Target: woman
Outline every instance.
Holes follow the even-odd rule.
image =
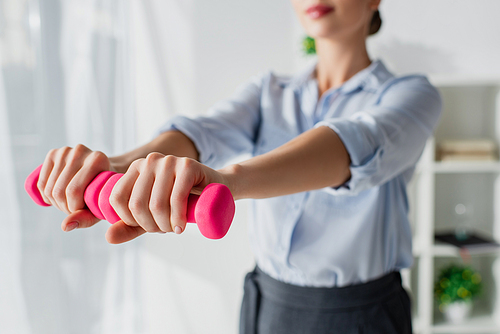
[[[422,76],[394,77],[379,60],[372,62],[366,50],[366,38],[380,27],[379,0],[336,0],[312,1],[291,0],[296,12],[307,33],[315,39],[318,58],[317,65],[291,78],[284,78],[268,73],[257,76],[241,87],[232,98],[214,105],[209,116],[192,119],[177,117],[166,123],[153,141],[121,156],[109,158],[82,145],[49,151],[42,169],[38,186],[45,200],[68,214],[62,225],[63,231],[89,227],[99,221],[84,207],[83,190],[100,171],[111,170],[125,173],[113,190],[110,201],[122,220],[109,228],[106,237],[110,243],[126,242],[146,232],[184,232],[187,197],[194,187],[197,191],[212,182],[227,184],[235,199],[253,198],[250,238],[258,267],[245,278],[245,293],[241,311],[240,333],[411,333],[410,300],[401,285],[399,270],[412,264],[411,242],[406,187],[427,139],[431,135],[440,115],[441,101],[437,90]],[[242,153],[252,153],[254,158],[224,167],[229,160]]]

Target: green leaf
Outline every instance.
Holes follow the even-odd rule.
[[[481,275],[469,267],[455,264],[451,264],[440,271],[434,286],[434,292],[436,300],[439,301],[440,305],[445,305],[457,301],[468,301],[480,294],[482,290]]]
[[[303,46],[303,50],[306,55],[312,55],[316,54],[315,40],[309,36],[306,36],[303,40],[302,44]]]

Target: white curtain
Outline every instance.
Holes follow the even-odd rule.
[[[65,215],[54,208],[37,207],[23,191],[25,177],[41,163],[49,149],[81,143],[94,150],[99,150],[109,155],[118,154],[132,148],[135,142],[135,122],[128,27],[129,1],[119,0],[0,0],[0,267],[0,334],[61,333],[143,333],[138,266],[140,240],[117,246],[109,246],[104,237],[108,222],[101,222],[93,228],[64,233],[59,226]]]

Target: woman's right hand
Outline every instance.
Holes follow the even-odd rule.
[[[54,206],[66,213],[68,217],[64,219],[62,226],[63,231],[69,231],[75,228],[89,227],[100,221],[89,210],[85,208],[84,195],[85,189],[97,175],[101,172],[110,170],[114,171],[111,165],[110,160],[104,153],[97,151],[93,151],[83,145],[79,144],[73,148],[69,147],[64,147],[49,151],[42,166],[37,186],[45,202]]]

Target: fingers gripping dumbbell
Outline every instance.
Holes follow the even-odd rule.
[[[212,183],[205,187],[200,195],[190,194],[188,199],[187,212],[187,219],[188,223],[196,223],[202,235],[210,239],[219,239],[225,236],[231,224],[235,211],[235,203],[230,191],[224,184]],[[97,175],[91,182],[86,189],[84,195],[84,199],[85,203],[94,216],[100,219],[104,219],[113,224],[120,219],[110,204],[109,199],[113,187],[123,174],[108,171],[104,171]],[[43,206],[50,206],[50,204],[45,203],[38,189],[37,184],[42,164],[27,177],[25,184],[25,189],[36,204]]]

